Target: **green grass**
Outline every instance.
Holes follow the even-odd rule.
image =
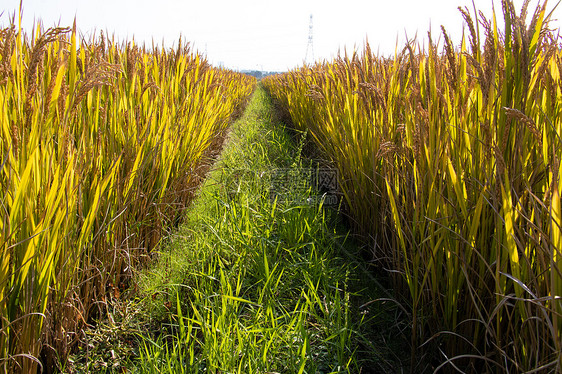
[[[363,289],[360,261],[349,256],[352,245],[345,232],[336,232],[335,211],[323,208],[322,199],[310,199],[315,196],[312,188],[302,188],[306,172],[313,166],[301,156],[302,142],[276,119],[269,97],[260,87],[254,95],[243,117],[234,125],[222,156],[208,177],[187,216],[186,223],[173,237],[152,268],[138,277],[141,294],[145,295],[144,307],[151,313],[153,330],[143,336],[133,372],[149,373],[218,372],[259,373],[268,372],[308,373],[365,372],[395,369],[380,331],[390,332],[389,323],[393,323],[387,307],[380,301],[358,310],[359,305],[379,297],[376,290]],[[280,171],[289,177],[281,187],[272,177]]]

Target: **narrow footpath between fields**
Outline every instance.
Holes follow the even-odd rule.
[[[278,120],[269,96],[260,85],[253,95],[242,117],[234,123],[222,154],[203,184],[181,227],[169,239],[151,267],[136,278],[139,300],[130,304],[125,312],[116,313],[117,336],[128,336],[133,342],[124,354],[123,344],[113,343],[112,355],[91,353],[86,365],[90,372],[102,367],[144,373],[376,373],[401,371],[400,358],[408,359],[408,350],[399,334],[400,311],[392,302],[374,301],[387,295],[375,287],[360,258],[351,254],[358,252],[337,214],[337,200],[328,193],[321,194],[311,187],[311,180],[330,179],[330,171],[318,168],[302,154],[304,137],[289,130]],[[120,355],[122,359],[116,366],[115,357]],[[106,359],[107,365],[98,365]]]

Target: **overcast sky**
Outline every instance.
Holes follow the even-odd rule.
[[[235,69],[253,69],[271,71],[281,71],[301,65],[306,55],[309,31],[309,16],[313,14],[313,42],[315,59],[328,59],[336,55],[339,49],[362,49],[365,39],[369,40],[372,49],[386,55],[393,54],[397,41],[402,47],[407,34],[411,39],[417,32],[419,41],[425,40],[430,24],[436,40],[440,34],[440,26],[444,25],[455,43],[459,45],[463,27],[463,19],[456,7],[467,6],[472,10],[472,2],[468,0],[395,0],[373,1],[349,0],[344,1],[290,0],[271,2],[252,0],[227,1],[219,0],[184,1],[180,0],[24,0],[23,26],[30,31],[34,19],[41,19],[46,27],[55,25],[70,26],[76,15],[78,29],[88,37],[95,31],[103,30],[115,35],[120,41],[134,39],[138,44],[164,41],[167,46],[177,41],[180,35],[191,42],[197,50],[206,53],[211,63]],[[0,26],[7,26],[9,16],[19,8],[19,0],[1,0],[0,12],[5,12],[0,18]],[[492,18],[492,4],[494,4],[498,18],[502,17],[500,0],[475,0],[476,7],[483,11],[488,18]],[[555,19],[562,19],[562,5],[554,13]],[[524,0],[515,0],[515,5],[518,12]],[[538,0],[533,0],[530,7],[531,15],[536,6]],[[559,28],[562,24],[557,20],[550,27]],[[548,8],[552,9],[556,2],[551,0]]]

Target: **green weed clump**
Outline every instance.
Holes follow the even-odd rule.
[[[21,30],[21,16],[0,30],[0,369],[2,373],[33,373],[41,365],[46,369],[65,359],[70,349],[80,338],[80,330],[95,317],[104,313],[106,302],[115,297],[126,287],[134,268],[155,248],[166,228],[177,223],[201,178],[207,157],[219,145],[233,113],[239,109],[254,88],[255,79],[234,72],[213,68],[181,41],[174,50],[148,49],[131,43],[119,44],[101,35],[98,39],[79,41],[75,27],[43,29],[38,22],[29,36]]]
[[[483,14],[460,10],[469,32],[456,48],[443,28],[444,47],[441,54],[430,33],[425,51],[411,41],[392,58],[375,57],[367,44],[364,52],[265,79],[264,85],[288,112],[298,129],[306,129],[327,158],[337,166],[347,208],[358,232],[369,238],[375,259],[392,271],[401,298],[412,313],[412,368],[425,353],[432,368],[473,372],[562,372],[562,257],[560,191],[562,144],[562,56],[557,35],[549,29],[546,2],[539,3],[527,26],[528,0],[518,14],[510,0],[501,3],[505,27],[500,31],[495,12],[490,20]]]
[[[158,262],[139,278],[139,288],[147,296],[143,302],[156,324],[151,334],[143,334],[133,372],[158,373],[234,372],[239,373],[354,373],[369,369],[382,372],[396,372],[395,364],[381,338],[391,324],[385,313],[387,306],[377,302],[361,308],[364,301],[378,298],[378,290],[365,291],[358,268],[359,260],[349,254],[347,236],[336,233],[333,227],[333,213],[323,207],[322,198],[316,199],[311,185],[303,189],[306,171],[311,167],[300,155],[300,149],[273,116],[270,103],[263,89],[259,87],[240,122],[234,125],[229,141],[216,167],[205,181],[195,203],[189,210],[186,222],[171,241],[170,247],[159,256]],[[273,180],[281,171],[289,177],[280,185]]]

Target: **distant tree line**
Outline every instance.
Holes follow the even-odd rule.
[[[273,72],[254,70],[242,70],[241,73],[255,77],[259,79],[263,78],[270,75],[280,74],[280,72]]]

